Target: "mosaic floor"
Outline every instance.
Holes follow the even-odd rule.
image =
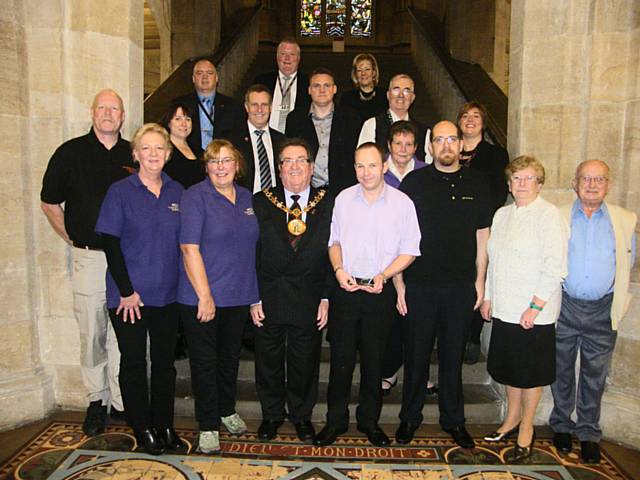
[[[514,443],[489,444],[481,441],[474,450],[462,450],[447,438],[419,438],[406,447],[377,448],[371,446],[363,436],[340,437],[334,446],[318,447],[300,444],[294,436],[280,435],[276,441],[267,444],[258,442],[254,434],[247,434],[240,437],[222,436],[223,454],[216,456],[190,455],[153,457],[136,451],[137,445],[131,431],[125,427],[110,426],[105,434],[88,439],[82,433],[80,424],[69,422],[53,422],[4,464],[0,466],[0,478],[23,480],[92,480],[113,479],[120,480],[147,479],[161,480],[310,479],[393,480],[397,479],[538,480],[631,480],[603,451],[603,463],[598,466],[581,465],[577,454],[559,456],[548,438],[537,441],[534,456],[519,464],[510,462]],[[179,434],[192,445],[196,438],[196,431],[178,430]]]

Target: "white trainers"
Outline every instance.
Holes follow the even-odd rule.
[[[219,431],[199,431],[198,446],[196,451],[202,453],[206,454],[210,454],[219,453],[221,449],[219,439]]]
[[[221,420],[228,432],[234,435],[242,435],[247,431],[247,427],[245,423],[238,413],[235,413],[231,415],[226,417],[221,417]]]

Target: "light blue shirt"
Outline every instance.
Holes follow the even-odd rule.
[[[199,118],[200,122],[201,134],[201,146],[204,151],[213,138],[213,126],[210,120],[204,110],[198,105]],[[214,118],[215,106],[214,107],[215,95],[215,91],[212,95],[208,96],[202,96],[198,95],[199,99],[206,108],[205,98],[209,98],[211,100],[209,108],[210,108],[210,114],[212,119]]]
[[[568,275],[564,283],[564,291],[573,298],[592,301],[599,299],[613,291],[616,267],[616,243],[612,223],[606,205],[602,204],[601,208],[592,214],[591,218],[587,217],[579,200],[575,200],[571,215],[571,233],[568,250]],[[635,260],[635,250],[636,238],[634,234],[632,241],[632,265]]]

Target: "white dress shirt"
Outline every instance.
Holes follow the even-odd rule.
[[[306,188],[306,189],[296,195],[301,195],[297,202],[302,210],[307,207],[309,201],[310,191],[310,186]],[[295,194],[289,191],[285,188],[284,189],[285,199],[285,203],[286,207],[290,209],[293,204],[293,200],[290,196]],[[302,221],[306,221],[307,212],[303,212],[300,218]]]
[[[286,81],[282,72],[278,71],[278,75],[280,79],[280,83],[276,78],[276,83],[274,87],[272,107],[269,125],[272,128],[279,131],[278,128],[280,118],[283,93],[280,87],[281,84],[284,87]],[[290,90],[290,107],[289,112],[294,110],[297,92],[297,71],[290,75],[291,78],[295,78],[292,83]],[[283,130],[279,133],[285,133]]]

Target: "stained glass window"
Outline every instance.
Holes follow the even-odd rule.
[[[300,0],[300,36],[305,37],[320,37],[324,35],[328,37],[344,37],[348,33],[352,37],[367,38],[372,36],[372,0]],[[347,32],[347,25],[350,25]]]
[[[302,36],[320,36],[322,32],[322,0],[301,0],[300,21],[300,32]]]
[[[372,32],[371,25],[371,0],[351,0],[350,25],[350,35],[356,37],[370,37]]]
[[[328,37],[344,37],[345,33],[346,15],[346,0],[327,0],[326,11],[326,29]]]

